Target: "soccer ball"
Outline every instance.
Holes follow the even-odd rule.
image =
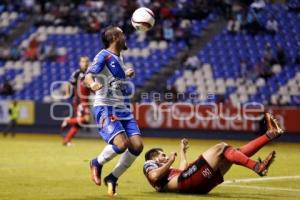
[[[153,27],[154,23],[155,23],[154,14],[150,9],[143,7],[136,9],[133,14],[131,20],[132,26],[138,31],[140,31],[145,32],[149,30]]]

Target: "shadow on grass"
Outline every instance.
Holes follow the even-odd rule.
[[[199,194],[190,194],[170,193],[163,193],[149,192],[145,192],[143,193],[137,194],[137,198],[136,199],[173,199],[220,199],[255,199],[259,200],[272,199],[284,199],[290,197],[292,197],[282,194],[268,194],[267,197],[256,192],[250,193],[252,192],[232,192],[228,193],[226,192],[222,192],[210,193],[205,195]]]
[[[128,198],[122,196],[110,197],[106,195],[100,195],[94,196],[96,195],[90,195],[92,196],[87,196],[75,198],[62,198],[62,200],[111,200],[113,197],[113,199],[124,200],[133,200],[133,198],[132,197],[128,197]]]

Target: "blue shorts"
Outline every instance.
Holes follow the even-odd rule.
[[[134,118],[132,113],[128,110],[121,109],[110,106],[97,106],[93,108],[93,111],[94,117],[98,127],[98,132],[101,137],[108,143],[112,143],[113,140],[115,136],[124,131],[128,138],[132,137],[134,135],[141,135],[140,130],[135,119]]]

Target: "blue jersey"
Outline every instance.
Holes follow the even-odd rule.
[[[94,59],[92,64],[88,67],[87,73],[95,74],[95,80],[100,83],[104,86],[101,90],[97,91],[95,95],[94,107],[97,106],[103,106],[124,107],[129,101],[128,97],[129,93],[128,84],[124,84],[125,79],[126,81],[126,76],[125,72],[126,68],[123,61],[122,57],[118,56],[107,50],[103,49],[96,55]]]

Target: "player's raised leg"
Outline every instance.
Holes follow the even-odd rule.
[[[250,157],[252,156],[264,146],[274,139],[280,137],[283,133],[283,131],[276,120],[270,113],[266,113],[265,116],[266,123],[267,127],[267,132],[263,135],[251,141],[245,145],[239,148],[240,151],[247,156]]]
[[[230,146],[227,146],[224,151],[223,154],[225,158],[225,159],[234,164],[240,165],[248,168],[252,170],[261,176],[265,176],[270,165],[273,161],[275,157],[275,151],[273,151],[269,154],[265,160],[261,161],[255,161],[251,159],[240,151]]]
[[[272,140],[279,137],[283,134],[283,131],[276,120],[270,113],[265,113],[265,117],[267,125],[267,132],[263,135],[251,141],[245,145],[237,149],[235,149],[229,146],[225,148],[223,155],[225,159],[221,160],[222,164],[220,166],[221,173],[224,174],[230,169],[228,162],[229,162],[247,167],[253,170],[261,176],[266,175],[268,169],[275,157],[275,151],[271,152],[264,161],[257,161],[259,162],[254,161],[249,158],[262,148],[264,146]]]
[[[223,159],[224,158],[223,153],[227,146],[229,146],[225,143],[223,142],[218,144],[217,144],[205,151],[202,155],[203,157],[208,163],[213,170],[216,171],[220,169],[220,164],[219,164]],[[228,169],[231,167],[232,163],[230,162],[227,163],[227,164],[223,166],[224,168]]]
[[[214,171],[220,170],[222,174],[224,174],[230,169],[231,165],[231,164],[235,164],[243,166],[248,168],[252,170],[261,176],[265,176],[270,165],[274,159],[275,157],[275,152],[273,151],[270,153],[264,161],[256,161],[252,160],[244,154],[238,150],[230,146],[225,143],[220,143],[205,151],[203,154],[204,159],[207,161]]]

